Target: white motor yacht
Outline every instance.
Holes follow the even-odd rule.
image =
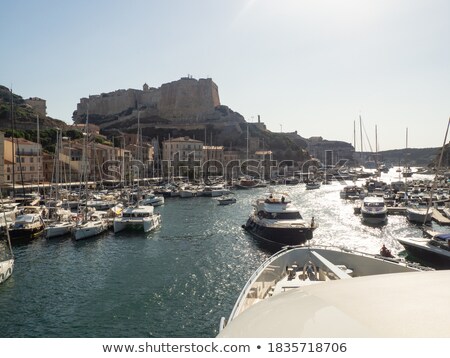
[[[156,206],[160,206],[164,204],[165,200],[163,196],[156,195],[153,193],[147,193],[142,196],[142,200],[140,201],[140,205],[148,206],[149,205],[156,207]]]
[[[360,209],[362,220],[363,222],[370,225],[381,225],[386,223],[387,219],[387,207],[385,201],[383,197],[373,196],[368,196],[363,199]]]
[[[320,246],[299,246],[285,248],[271,257],[256,270],[244,287],[236,302],[228,319],[221,318],[218,338],[248,338],[252,337],[277,338],[311,337],[318,338],[327,338],[426,337],[450,337],[450,327],[442,315],[449,315],[448,298],[450,294],[450,287],[447,283],[450,278],[450,271],[435,271],[407,263],[407,262],[340,248]]]
[[[135,206],[130,206],[123,210],[122,215],[118,217],[114,218],[114,232],[116,233],[126,229],[134,229],[141,230],[146,233],[151,231],[161,225],[161,218],[159,213],[154,213],[154,206],[137,205]]]
[[[254,210],[243,227],[247,231],[256,238],[263,242],[280,246],[291,245],[296,245],[304,243],[308,240],[312,239],[314,229],[317,227],[313,217],[310,223],[305,221],[302,217],[298,208],[294,206],[289,197],[286,193],[270,193],[267,197],[257,200],[254,205]]]

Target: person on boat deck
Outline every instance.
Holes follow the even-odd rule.
[[[281,198],[281,202],[285,203],[283,202],[285,202],[285,198],[283,195]]]
[[[392,257],[392,255],[389,249],[388,250],[384,244],[383,244],[381,249],[380,252],[381,256],[386,257]]]

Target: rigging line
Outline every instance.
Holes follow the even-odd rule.
[[[432,200],[433,192],[436,188],[438,179],[439,171],[441,167],[443,156],[443,155],[445,148],[445,144],[447,140],[447,137],[450,125],[450,116],[449,118],[445,135],[444,140],[439,159],[438,164],[436,170],[435,178],[433,182],[433,186],[431,187],[429,201],[428,199],[427,211],[425,216],[423,225],[425,225],[426,221],[426,216],[427,216],[432,203]]]
[[[368,136],[365,128],[363,124],[362,123],[362,127],[364,131],[364,133],[366,137],[366,139],[369,145],[370,151],[373,152],[373,150]]]

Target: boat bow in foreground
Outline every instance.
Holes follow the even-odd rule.
[[[450,314],[448,302],[450,295],[450,271],[434,271],[400,261],[343,249],[317,246],[313,247],[292,247],[284,249],[270,258],[253,274],[240,295],[227,322],[222,318],[219,337],[376,337],[450,337],[450,328],[442,316]]]

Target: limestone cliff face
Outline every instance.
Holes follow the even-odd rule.
[[[130,89],[111,92],[82,98],[79,103],[73,117],[75,123],[81,123],[85,121],[86,115],[89,111],[90,122],[103,126],[111,126],[113,121],[120,122],[124,117],[135,116],[138,109],[152,118],[159,118],[164,121],[185,122],[196,122],[209,119],[214,116],[216,109],[220,106],[220,102],[217,85],[210,79],[195,79],[188,77],[170,83],[164,84],[159,88],[150,88],[145,84],[142,90]]]

